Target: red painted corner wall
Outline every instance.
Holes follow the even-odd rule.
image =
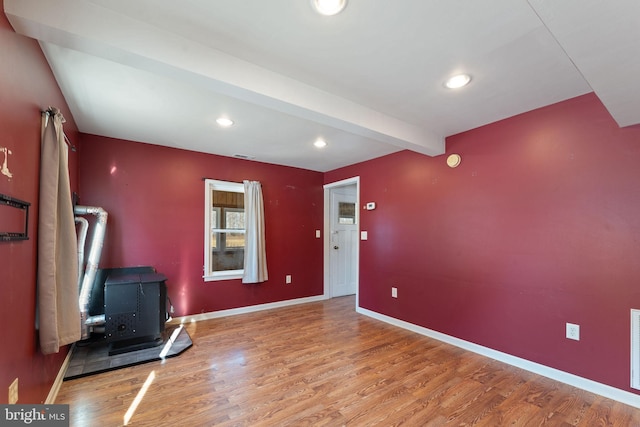
[[[7,160],[7,166],[13,177],[0,174],[0,193],[31,203],[29,214],[29,241],[0,242],[0,316],[2,349],[0,355],[0,404],[6,404],[8,400],[7,388],[15,378],[19,379],[19,403],[42,403],[46,398],[67,353],[68,347],[62,348],[59,354],[44,356],[40,353],[35,325],[37,245],[38,232],[37,228],[39,184],[41,110],[50,106],[59,107],[67,121],[64,126],[65,132],[72,141],[77,141],[77,128],[51,71],[37,42],[31,39],[16,34],[5,17],[3,0],[0,1],[0,146],[12,150]],[[70,175],[73,190],[77,188],[76,155],[70,151]],[[4,154],[0,152],[0,163],[4,161]]]
[[[360,303],[362,307],[497,350],[638,394],[630,388],[630,309],[640,306],[640,127],[619,128],[595,95],[589,94],[447,138],[447,154],[459,153],[463,160],[454,170],[446,166],[446,155],[432,158],[406,151],[324,174],[326,183],[354,176],[361,176],[361,202],[377,201],[376,210],[362,212],[361,229],[368,231],[368,240],[360,243]],[[580,324],[581,341],[565,339],[565,322]],[[398,287],[399,299],[391,299],[391,286]]]
[[[103,207],[109,214],[101,267],[120,267],[151,265],[167,277],[168,294],[175,308],[174,317],[319,295],[323,295],[322,258],[322,239],[315,239],[315,230],[323,227],[323,194],[321,173],[158,146],[82,134],[82,148],[80,152],[80,204]],[[267,260],[269,280],[263,284],[243,285],[239,280],[206,282],[202,279],[204,259],[204,177],[228,181],[256,180],[262,183],[265,211]],[[293,283],[285,285],[285,277],[292,275]]]

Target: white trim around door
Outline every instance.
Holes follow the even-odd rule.
[[[356,206],[357,218],[358,236],[360,233],[360,217],[359,213],[360,209],[360,177],[357,176],[324,185],[324,202],[323,259],[323,272],[324,298],[331,298],[330,279],[330,271],[331,231],[331,194],[332,190],[342,187],[356,185]],[[356,266],[356,300],[355,304],[357,309],[359,306],[359,240],[356,249],[354,262]]]

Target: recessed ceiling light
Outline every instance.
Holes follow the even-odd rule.
[[[445,82],[445,86],[448,88],[453,89],[459,88],[465,86],[471,81],[471,77],[469,75],[465,74],[460,74],[451,77]]]
[[[317,13],[327,16],[335,15],[341,12],[346,6],[348,0],[311,0],[311,4]]]
[[[234,123],[231,119],[224,117],[218,117],[220,118],[216,119],[216,123],[222,127],[228,127],[233,125]]]
[[[327,143],[323,140],[319,138],[313,144],[314,146],[318,148],[322,148],[326,147]]]

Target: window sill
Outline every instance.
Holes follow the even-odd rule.
[[[223,273],[207,276],[203,276],[203,278],[205,282],[217,281],[227,280],[242,279],[243,275],[243,271],[236,271],[238,270],[227,273]]]

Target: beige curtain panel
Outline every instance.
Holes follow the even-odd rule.
[[[244,187],[244,198],[246,228],[245,241],[244,266],[243,283],[257,283],[266,281],[268,277],[266,260],[265,239],[265,232],[264,209],[262,191],[260,182],[256,181],[248,181],[243,181]]]
[[[38,268],[37,277],[39,337],[41,352],[47,354],[59,352],[59,347],[78,341],[81,337],[79,308],[77,244],[68,168],[68,150],[65,140],[63,128],[64,118],[58,109],[51,108],[42,114],[42,129],[38,240]]]

